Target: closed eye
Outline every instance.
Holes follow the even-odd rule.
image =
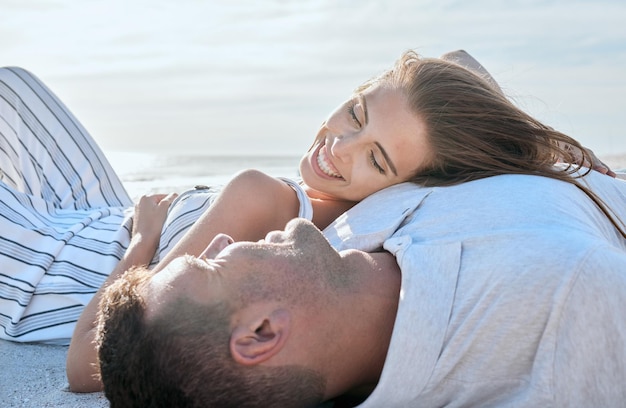
[[[379,164],[376,160],[373,150],[370,150],[370,158],[369,156],[370,162],[379,172],[380,173],[384,175],[386,173],[384,169]]]
[[[378,147],[380,149],[380,153],[383,155],[384,159],[387,164],[388,167],[396,177],[398,174],[396,167],[386,151],[383,147],[379,142],[375,142],[375,143]]]
[[[351,118],[358,128],[359,128],[363,127],[357,116],[355,110],[356,102],[357,101],[353,100],[349,102],[347,106],[347,110]]]

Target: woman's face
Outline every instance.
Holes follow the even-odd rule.
[[[400,90],[387,86],[376,84],[357,94],[333,112],[322,125],[317,135],[315,143],[300,162],[300,171],[302,179],[309,188],[308,193],[313,198],[334,198],[352,201],[359,201],[371,194],[391,185],[406,181],[420,168],[432,159],[432,152],[426,137],[426,127],[420,118],[410,111],[405,97]]]

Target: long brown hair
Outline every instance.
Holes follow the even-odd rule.
[[[413,51],[406,51],[392,69],[362,86],[361,89],[375,83],[385,83],[404,92],[411,110],[425,122],[430,144],[434,154],[430,163],[420,167],[410,181],[423,186],[447,186],[497,175],[508,174],[538,175],[563,181],[577,186],[596,204],[626,239],[625,225],[595,193],[577,180],[589,172],[581,163],[591,162],[589,154],[576,140],[543,124],[517,107],[486,79],[453,62],[432,58],[423,58]],[[554,166],[559,160],[570,164],[566,166]]]

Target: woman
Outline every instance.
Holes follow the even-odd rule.
[[[584,162],[592,159],[576,141],[546,127],[519,111],[492,84],[453,63],[437,60],[425,60],[423,65],[414,53],[406,53],[393,70],[366,83],[322,125],[312,149],[304,156],[300,168],[304,183],[277,181],[253,170],[239,174],[229,184],[209,212],[205,211],[218,195],[203,189],[179,197],[157,238],[159,249],[155,258],[144,253],[137,257],[125,253],[131,241],[132,201],[95,142],[65,106],[34,76],[20,69],[0,69],[1,104],[0,149],[3,176],[0,191],[2,218],[0,293],[0,337],[18,341],[67,342],[84,307],[122,258],[125,266],[153,261],[178,253],[171,250],[196,220],[213,225],[214,232],[225,232],[239,240],[257,239],[269,230],[280,228],[295,215],[310,218],[321,228],[365,196],[390,185],[409,180],[428,185],[454,183],[505,172],[535,173],[570,180],[568,174],[551,169],[557,158],[572,162],[577,151]],[[151,196],[140,201],[138,211],[150,221],[168,208],[175,196]],[[440,105],[457,92],[459,84],[464,86],[465,108],[470,107],[468,115],[453,111],[446,120]],[[484,129],[502,127],[478,145],[468,145],[465,137],[484,134]],[[485,123],[489,108],[509,112],[494,125]],[[134,235],[154,238],[153,225],[145,233],[141,222]],[[437,79],[420,82],[420,72]],[[455,82],[446,95],[446,80]],[[484,157],[494,159],[485,169]],[[473,106],[477,98],[488,105]],[[461,117],[469,123],[458,127]],[[476,148],[480,153],[469,157]],[[189,249],[183,238],[180,244]]]
[[[45,85],[28,72],[17,68],[0,69],[0,162],[4,171],[0,191],[3,208],[0,227],[3,233],[0,261],[5,272],[0,277],[0,337],[17,341],[67,342],[84,307],[125,254],[130,242],[132,202],[121,183],[97,145],[76,119]],[[380,87],[372,87],[366,96],[371,104],[368,111],[360,104],[365,100],[355,97],[331,114],[317,135],[315,145],[303,159],[300,168],[304,181],[301,185],[291,180],[277,180],[253,171],[245,172],[234,178],[203,222],[215,222],[214,229],[227,232],[238,239],[257,239],[268,230],[282,228],[288,220],[297,216],[313,219],[321,229],[356,202],[381,188],[407,180],[419,164],[423,149],[423,134],[414,131],[420,122],[406,109],[402,94]],[[153,262],[169,251],[185,232],[205,211],[218,195],[211,189],[200,188],[180,196],[173,207],[160,239],[160,249]],[[173,202],[174,195],[151,197],[162,204]],[[416,155],[405,155],[410,150]]]

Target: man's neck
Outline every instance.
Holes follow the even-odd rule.
[[[332,333],[334,337],[328,341],[328,355],[326,375],[328,396],[332,398],[350,392],[359,391],[368,393],[372,391],[378,382],[384,365],[396,317],[400,286],[400,274],[394,257],[385,252],[369,254],[364,264],[357,264],[358,271],[367,276],[355,292],[340,297],[333,316],[333,323],[336,328]]]

